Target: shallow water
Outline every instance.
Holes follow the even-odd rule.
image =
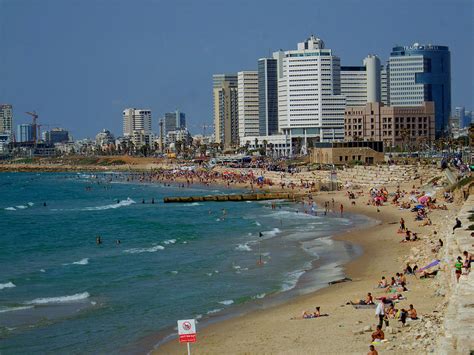
[[[162,204],[163,196],[202,195],[238,191],[193,186],[189,189],[153,184],[126,183],[123,179],[108,181],[114,174],[103,174],[95,178],[92,174],[28,173],[2,173],[0,180],[0,351],[5,354],[38,352],[103,353],[123,348],[161,330],[175,325],[178,318],[202,318],[279,292],[308,293],[342,274],[341,264],[360,252],[347,244],[336,242],[326,237],[369,221],[363,216],[348,215],[341,219],[337,215],[313,216],[305,214],[301,205],[279,202],[276,211],[267,202],[217,202],[174,204]],[[95,244],[98,234],[104,242],[100,245]],[[257,265],[261,254],[264,265]]]

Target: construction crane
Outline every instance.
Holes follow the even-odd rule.
[[[38,115],[35,110],[31,112],[27,112],[25,113],[31,116],[32,116],[32,121],[33,141],[36,145],[38,137],[37,136],[37,120],[39,116]]]

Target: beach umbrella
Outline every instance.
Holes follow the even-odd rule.
[[[417,270],[418,273],[425,270],[435,266],[439,264],[440,262],[440,260],[434,260],[434,261],[427,265]]]

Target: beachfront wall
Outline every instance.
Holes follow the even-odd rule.
[[[384,162],[384,152],[378,152],[368,147],[356,147],[352,148],[348,147],[322,147],[320,148],[314,148],[310,149],[310,162],[314,164],[320,164],[341,165],[353,162],[360,162],[370,164],[376,164]]]

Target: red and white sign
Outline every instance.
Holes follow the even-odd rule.
[[[192,342],[196,342],[196,331],[195,320],[194,319],[190,319],[186,320],[177,320],[178,326],[179,341],[188,343]]]

